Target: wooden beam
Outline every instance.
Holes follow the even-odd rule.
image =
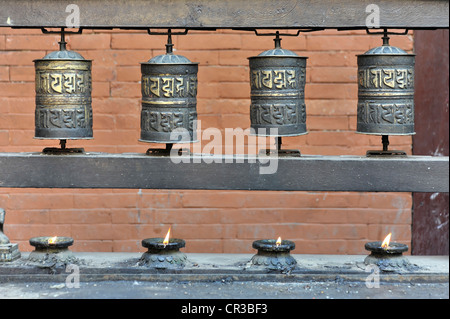
[[[94,153],[79,155],[46,155],[39,153],[0,153],[0,187],[27,188],[123,188],[146,189],[192,189],[249,190],[312,191],[375,191],[398,192],[449,192],[449,157],[413,156],[390,158],[347,156],[260,157],[252,156],[184,155],[175,159],[182,162],[177,164],[170,156],[150,156],[142,154],[116,154]]]
[[[369,5],[375,5],[379,8],[380,18],[380,27],[393,28],[425,29],[432,28],[449,28],[449,0],[335,0],[322,1],[300,0],[225,0],[107,0],[1,0],[0,5],[0,27],[64,27],[77,20],[72,19],[77,12],[69,5],[76,5],[79,10],[79,18],[80,28],[194,28],[198,29],[217,28],[272,28],[276,29],[293,28],[367,28],[366,21],[369,15],[374,12]]]

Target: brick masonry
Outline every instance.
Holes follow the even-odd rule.
[[[7,210],[5,231],[12,241],[19,243],[22,251],[31,251],[28,241],[30,237],[49,235],[70,236],[75,239],[73,251],[144,251],[140,243],[143,238],[164,236],[171,225],[173,236],[187,240],[185,252],[252,253],[251,242],[257,239],[282,237],[296,242],[296,253],[347,254],[365,254],[364,242],[383,239],[387,233],[392,232],[394,241],[411,244],[411,193],[283,192],[162,190],[118,190],[14,189],[0,188],[0,206]],[[356,56],[381,43],[379,36],[370,36],[360,31],[340,31],[329,30],[282,39],[282,46],[308,58],[306,93],[308,135],[283,139],[285,148],[298,148],[305,154],[332,155],[364,155],[365,151],[380,145],[380,138],[356,134]],[[136,31],[109,30],[105,31],[86,31],[81,35],[67,35],[68,47],[92,60],[94,132],[94,140],[70,142],[68,147],[83,147],[88,151],[117,153],[142,152],[153,145],[138,142],[140,119],[140,63],[164,52],[165,36],[152,36]],[[248,58],[273,47],[271,37],[257,37],[251,32],[220,30],[215,32],[192,31],[187,35],[173,37],[176,52],[199,64],[198,111],[203,130],[212,126],[221,130],[226,128],[249,127],[249,78]],[[57,146],[57,141],[34,140],[34,71],[33,60],[57,49],[57,37],[34,30],[18,30],[0,28],[0,152],[18,152],[39,151],[48,146]],[[406,150],[411,155],[411,137],[391,137],[391,148]],[[413,36],[393,36],[390,43],[409,51],[413,49]]]

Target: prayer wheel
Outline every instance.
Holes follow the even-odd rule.
[[[291,51],[281,48],[281,40],[277,31],[275,41],[275,48],[261,53],[257,56],[249,58],[251,95],[250,117],[251,121],[251,126],[255,131],[256,135],[281,137],[284,136],[294,136],[307,134],[306,123],[306,107],[304,98],[305,86],[306,63],[307,57],[302,57]]]
[[[405,151],[388,151],[389,135],[414,135],[414,77],[415,55],[410,54],[399,48],[389,45],[388,30],[384,30],[383,45],[372,49],[361,55],[357,55],[358,75],[357,133],[376,135],[382,135],[383,151],[368,151],[366,155],[406,155]]]
[[[36,99],[35,122],[35,138],[42,139],[58,139],[64,141],[68,139],[93,139],[92,121],[91,90],[91,60],[84,59],[79,53],[67,50],[65,40],[64,31],[61,31],[61,35],[60,50],[49,53],[41,59],[34,60],[35,66],[35,83]]]
[[[154,57],[147,62],[141,64],[141,83],[142,95],[141,128],[140,141],[152,143],[163,143],[167,144],[178,143],[190,143],[196,141],[196,133],[194,127],[194,123],[197,118],[196,106],[197,102],[197,83],[198,63],[194,63],[185,57],[180,55],[173,54],[171,36],[170,31],[168,34],[168,41],[165,54]]]
[[[414,76],[415,54],[409,54],[403,50],[389,45],[388,38],[386,35],[383,45],[372,49],[361,55],[357,55],[358,73],[358,95],[357,118],[357,133],[381,135],[410,135],[415,134],[414,129]]]

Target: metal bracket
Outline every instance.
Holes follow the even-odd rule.
[[[384,31],[380,32],[372,32],[368,31],[371,29],[366,29],[366,33],[372,35],[383,35],[382,39],[383,41],[383,46],[388,46],[390,37],[387,35],[407,35],[407,34],[409,30],[407,29],[401,33],[392,32],[388,32],[388,31],[385,27]]]
[[[299,157],[302,155],[301,154],[300,150],[290,149],[284,149],[280,150],[274,149],[263,149],[259,151],[259,156],[263,156],[282,157],[288,157],[290,158],[295,157]]]
[[[63,30],[66,28],[62,27],[60,31],[50,31],[43,27],[39,29],[41,29],[42,33],[47,34],[82,34],[83,28],[79,28],[78,31],[67,31]]]
[[[365,30],[367,34],[376,35],[407,35],[409,31],[409,29],[404,29],[406,30],[400,33],[396,32],[392,32],[386,31],[389,29],[382,29],[385,31],[377,32],[372,32],[368,31],[370,30],[369,28]]]
[[[389,136],[387,135],[382,135],[382,140],[383,150],[369,150],[365,153],[367,157],[374,156],[407,156],[406,152],[401,150],[388,150],[389,142]]]
[[[82,34],[82,28],[79,28],[78,31],[67,31],[63,30],[66,28],[62,27],[60,31],[49,31],[43,27],[42,26],[41,30],[43,34],[59,34],[61,35],[61,39],[59,43],[60,45],[60,51],[65,51],[67,42],[65,40],[65,35],[68,34]]]
[[[53,155],[62,154],[81,154],[85,153],[84,148],[66,148],[66,140],[62,139],[60,141],[60,148],[50,147],[44,148],[42,152],[44,154],[55,154]]]
[[[165,149],[155,148],[150,148],[146,151],[146,155],[153,156],[170,156],[173,145],[174,144],[168,143]],[[181,156],[181,155],[188,156],[191,154],[189,149],[179,149],[178,151],[178,155]]]
[[[172,32],[172,29],[170,28],[167,29],[167,32],[159,32],[151,31],[151,28],[147,28],[147,33],[150,35],[186,35],[191,30],[195,30],[195,28],[185,28],[184,31],[176,32]],[[214,28],[203,28],[202,31],[215,31],[218,29]],[[128,27],[127,29],[129,29]]]
[[[254,32],[256,36],[275,36],[274,43],[275,41],[275,48],[281,48],[281,40],[280,36],[290,36],[294,37],[298,36],[301,32],[311,32],[323,30],[325,29],[317,28],[312,28],[310,29],[298,29],[296,33],[279,33],[281,32],[277,31],[274,33],[258,33],[258,29],[248,29],[248,31],[252,31]]]
[[[185,35],[187,34],[189,30],[187,29],[186,29],[182,32],[177,32],[173,33],[171,29],[168,29],[167,32],[152,32],[150,28],[149,29],[148,27],[147,32],[149,35],[167,35],[168,37],[168,39],[166,45],[166,54],[172,54],[173,52],[173,46],[172,39],[172,35]]]
[[[380,150],[369,150],[366,152],[366,156],[368,157],[383,156],[401,156],[406,157],[407,155],[405,151],[399,150],[386,150],[388,151]]]
[[[150,30],[152,29],[148,28],[147,31],[148,34],[151,35],[186,35],[188,33],[189,29],[186,29],[182,32],[172,32],[172,30],[170,29],[167,30],[167,32],[155,32]]]
[[[282,138],[281,136],[277,136],[276,138],[275,136],[275,143],[276,149],[263,149],[259,151],[259,155],[272,156],[289,157],[300,157],[301,155],[300,151],[299,150],[291,149],[281,149],[282,142]]]
[[[258,30],[256,29],[251,29],[248,31],[254,31],[255,35],[258,36],[291,36],[296,37],[294,36],[299,36],[299,34],[303,32],[304,33],[318,31],[324,30],[324,28],[312,28],[310,29],[298,29],[296,33],[281,33],[278,31],[277,31],[274,33],[258,33]]]

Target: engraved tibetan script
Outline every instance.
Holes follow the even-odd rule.
[[[360,69],[358,73],[358,80],[360,88],[377,89],[410,89],[414,88],[414,70],[411,68],[369,68],[365,69]]]
[[[69,110],[49,108],[36,108],[36,126],[40,128],[88,128],[90,125],[90,119],[92,118],[92,114],[86,113],[84,109],[71,109]]]
[[[36,94],[80,94],[89,93],[91,88],[90,81],[91,81],[89,72],[66,73],[44,72],[36,72]]]
[[[407,124],[414,124],[414,119],[413,104],[388,104],[370,103],[366,102],[358,104],[358,122],[368,124],[398,124],[402,125]]]
[[[177,98],[196,97],[197,91],[197,76],[156,76],[146,75],[142,77],[142,95],[146,97],[155,98]]]
[[[304,80],[304,70],[299,72],[294,69],[279,70],[273,69],[260,69],[256,70],[251,70],[251,85],[252,89],[295,89],[299,88],[299,82],[302,81],[302,76]]]
[[[265,104],[261,105],[253,104],[251,106],[252,117],[251,115],[252,124],[265,125],[263,124],[276,125],[285,125],[303,123],[306,121],[305,105],[303,104],[299,107],[298,105],[293,103],[283,104],[276,104]]]
[[[141,119],[141,129],[145,131],[166,132],[170,132],[179,127],[191,127],[192,123],[187,123],[186,118],[190,121],[195,119],[194,115],[189,115],[182,112],[172,112],[168,111],[162,112],[150,110],[142,110]]]

